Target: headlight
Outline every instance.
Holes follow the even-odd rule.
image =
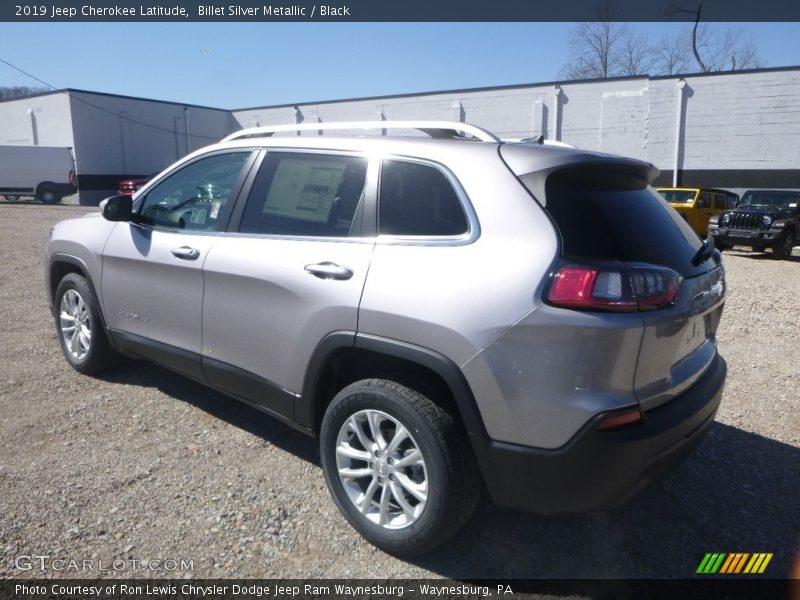
[[[730,221],[731,217],[730,213],[727,213],[723,214],[720,221],[723,225],[727,225]]]
[[[773,218],[772,217],[768,215],[764,215],[762,218],[762,223],[765,227],[769,227],[772,223],[773,222]]]

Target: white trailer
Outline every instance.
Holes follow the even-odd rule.
[[[70,147],[63,147],[23,145],[0,145],[0,194],[5,195],[7,199],[15,199],[21,196],[31,196],[47,204],[57,203],[65,196],[73,194],[77,191],[77,181],[74,158]]]

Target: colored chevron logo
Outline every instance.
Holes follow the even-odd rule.
[[[697,574],[762,574],[773,557],[773,553],[706,553],[696,571]]]

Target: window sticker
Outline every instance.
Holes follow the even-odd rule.
[[[210,218],[215,219],[218,217],[219,211],[221,206],[221,202],[217,200],[212,202],[211,205]]]
[[[205,224],[208,211],[204,208],[192,208],[190,215],[190,222],[194,224]]]
[[[296,219],[323,223],[328,221],[333,205],[336,193],[347,167],[347,161],[335,162],[324,160],[283,158],[276,170],[262,212],[268,214]]]
[[[790,202],[788,206],[791,208],[795,208],[797,207],[797,203],[795,202],[791,203]]]

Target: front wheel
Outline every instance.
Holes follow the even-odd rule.
[[[379,379],[368,379],[351,384],[339,392],[329,406],[323,420],[320,438],[321,460],[328,487],[338,507],[353,527],[372,544],[390,553],[401,556],[419,555],[432,549],[455,533],[471,515],[479,498],[480,484],[476,464],[463,431],[452,416],[428,398],[398,383]]]
[[[717,249],[721,252],[732,249],[733,248],[733,244],[726,243],[719,240],[720,239],[715,239],[714,243],[716,248]]]
[[[775,259],[789,259],[796,241],[795,235],[793,231],[787,231],[784,236],[773,248],[772,254]]]
[[[117,356],[115,351],[111,348],[102,325],[93,291],[85,278],[75,273],[68,273],[60,282],[55,293],[55,320],[57,332],[62,350],[69,364],[78,371],[85,374],[94,374],[109,366]]]

